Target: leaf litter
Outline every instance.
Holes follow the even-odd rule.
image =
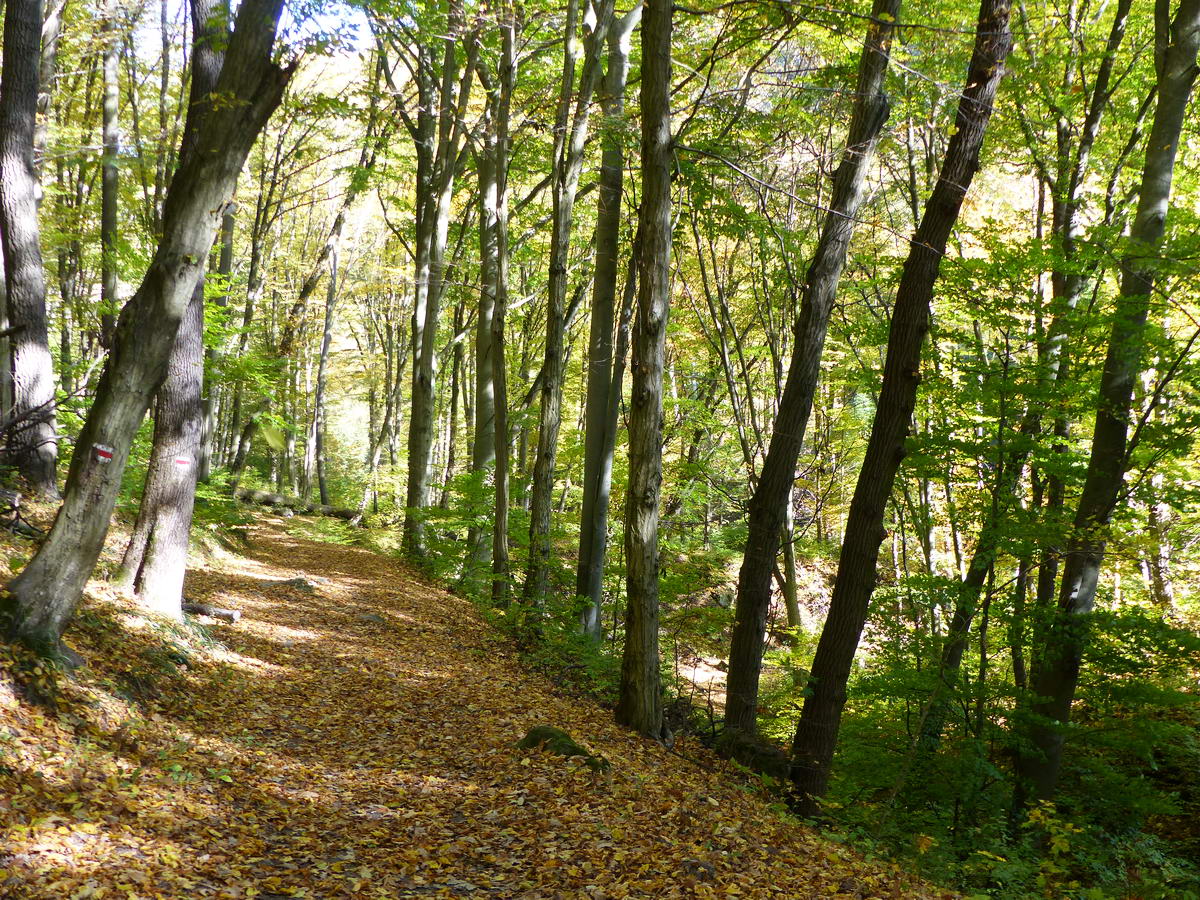
[[[529,672],[468,602],[424,583],[396,560],[353,547],[311,541],[286,532],[280,520],[265,520],[254,529],[243,556],[228,556],[187,574],[187,597],[244,612],[238,625],[158,626],[98,584],[66,637],[90,662],[69,679],[4,646],[0,658],[0,897],[24,900],[127,900],[450,897],[497,898],[930,898],[951,896],[886,863],[868,860],[779,815],[764,797],[747,791],[729,765],[686,737],[672,751],[615,726],[608,710],[558,691],[544,676]],[[549,722],[612,763],[604,775],[573,759],[514,746],[531,727]],[[44,703],[27,702],[31,685]]]

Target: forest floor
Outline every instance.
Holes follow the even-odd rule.
[[[0,897],[27,900],[234,898],[332,898],[911,897],[950,897],[881,861],[868,861],[781,816],[778,806],[699,744],[683,737],[672,751],[615,726],[610,711],[560,692],[543,676],[529,672],[469,603],[423,583],[399,563],[369,551],[299,538],[283,519],[264,519],[251,530],[245,547],[188,574],[187,597],[245,613],[236,625],[166,627],[149,622],[98,583],[67,637],[90,663],[71,678],[36,668],[10,648],[0,660]],[[556,725],[612,764],[607,776],[549,753],[515,748],[529,726]],[[31,683],[44,705],[26,700]]]

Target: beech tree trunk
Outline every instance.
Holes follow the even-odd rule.
[[[207,382],[204,386],[202,434],[197,465],[197,481],[204,482],[208,480],[212,470],[218,418],[218,384]],[[231,203],[223,215],[220,233],[220,247],[217,274],[222,280],[223,292],[216,302],[222,308],[227,307],[229,298],[229,282],[233,269],[233,244],[237,204]],[[206,359],[210,364],[216,362],[220,355],[214,347],[206,351]]]
[[[1018,759],[1018,772],[1040,800],[1054,797],[1063,760],[1064,733],[1068,725],[1097,591],[1106,542],[1106,530],[1119,496],[1127,463],[1129,425],[1134,386],[1142,367],[1145,330],[1158,270],[1181,131],[1198,72],[1197,57],[1200,52],[1200,0],[1181,0],[1172,20],[1169,0],[1156,0],[1156,61],[1158,100],[1148,141],[1137,210],[1130,233],[1128,250],[1122,261],[1120,288],[1100,382],[1090,458],[1066,551],[1057,607],[1043,635],[1032,678],[1033,705],[1028,743]]]
[[[101,211],[100,232],[101,254],[101,283],[100,344],[106,348],[111,346],[112,334],[119,308],[117,260],[117,227],[119,182],[118,161],[120,135],[118,97],[118,72],[120,41],[121,36],[117,20],[120,7],[116,0],[110,0],[102,27],[104,46],[102,67],[103,71]]]
[[[571,99],[575,77],[575,49],[579,0],[568,0],[565,40],[566,46],[555,130],[552,215],[546,341],[542,374],[538,437],[533,476],[528,560],[523,591],[523,603],[540,608],[545,600],[552,549],[551,522],[566,353],[564,344],[567,322],[568,265],[573,214],[589,122],[592,97],[600,74],[600,58],[612,17],[613,0],[597,0],[591,31],[585,29],[583,64],[572,116]]]
[[[626,511],[625,544],[627,572],[626,630],[616,720],[648,737],[660,737],[664,728],[659,670],[658,621],[659,584],[658,543],[659,504],[662,478],[663,372],[670,294],[672,134],[670,113],[672,16],[672,0],[646,0],[641,38],[642,192],[639,226],[642,244],[637,311],[633,335],[632,392],[628,430],[630,451]]]
[[[433,442],[436,417],[436,342],[444,285],[444,261],[459,151],[462,143],[474,64],[470,59],[461,75],[456,49],[464,23],[462,0],[448,0],[446,30],[427,45],[422,43],[414,52],[417,59],[410,61],[419,98],[415,117],[401,105],[396,108],[412,138],[417,158],[414,269],[415,290],[412,334],[413,376],[408,441],[408,472],[402,542],[406,554],[420,558],[425,552],[422,511],[429,505]],[[412,50],[407,39],[391,41],[398,54]],[[475,54],[474,40],[468,42],[468,55]],[[440,40],[441,62],[437,64],[438,44]]]
[[[498,204],[497,155],[497,130],[489,102],[484,114],[482,133],[483,147],[476,157],[479,181],[480,290],[475,331],[475,370],[474,425],[471,466],[472,473],[482,481],[495,463],[495,417],[493,324],[496,294],[496,272],[498,264],[497,229]],[[487,564],[488,554],[487,529],[473,525],[468,532],[468,543],[463,576],[467,583],[474,585]]]
[[[494,169],[496,185],[495,242],[496,263],[494,271],[492,334],[492,375],[494,395],[495,497],[492,536],[492,604],[503,608],[509,601],[510,567],[508,549],[508,516],[510,493],[510,467],[505,324],[508,300],[509,247],[508,226],[508,170],[511,145],[509,127],[512,94],[517,73],[516,34],[516,11],[507,3],[504,7],[502,50],[495,91],[488,91],[496,130]]]
[[[54,405],[55,376],[48,340],[45,279],[40,243],[34,150],[44,5],[40,0],[13,0],[7,4],[4,17],[3,65],[0,74],[0,241],[3,250],[8,328],[13,329],[10,338],[14,416],[20,423],[11,438],[7,453],[33,492],[57,499],[56,479],[57,451]]]
[[[631,36],[642,16],[642,5],[636,5],[609,29],[607,67],[600,100],[606,121],[601,134],[602,152],[597,219],[594,236],[595,265],[589,340],[585,418],[585,453],[576,592],[581,599],[580,625],[582,632],[598,642],[602,635],[603,587],[612,465],[615,442],[615,417],[610,418],[611,395],[620,393],[624,358],[618,362],[613,356],[614,311],[618,273],[621,207],[625,162],[620,131],[624,124],[624,104]]]
[[[154,440],[137,520],[117,578],[118,586],[133,593],[139,605],[151,613],[177,619],[182,619],[182,595],[195,493],[196,465],[202,429],[203,331],[203,279],[201,275],[189,303],[170,354],[166,379],[156,396]]]
[[[203,427],[204,266],[200,267],[186,311],[170,352],[166,377],[156,397],[154,439],[137,521],[122,562],[118,585],[134,593],[140,606],[155,614],[182,619],[182,594],[197,476],[197,464]],[[223,63],[229,10],[226,0],[192,0],[194,39],[189,103],[202,108],[216,87]],[[186,134],[182,155],[193,153],[197,134]]]
[[[323,474],[323,449],[325,422],[325,398],[329,355],[332,342],[334,319],[338,294],[338,255],[336,248],[328,257],[329,271],[322,337],[319,353],[316,378],[313,395],[313,409],[306,442],[302,496],[304,500],[310,500],[314,483],[318,490],[321,504],[329,505],[328,491]]]
[[[889,115],[889,103],[883,91],[901,0],[875,0],[864,50],[860,60],[854,107],[843,158],[835,176],[830,208],[806,278],[795,333],[793,355],[764,465],[748,507],[749,530],[739,578],[727,684],[726,725],[752,735],[756,731],[759,681],[765,633],[780,534],[788,519],[795,473],[820,372],[820,364],[828,323],[864,192],[865,180],[881,130]]]
[[[44,178],[45,153],[52,110],[53,91],[57,74],[58,51],[62,34],[63,17],[68,0],[54,0],[46,10],[42,26],[41,47],[39,66],[38,119],[35,126],[34,159],[39,178]]]
[[[795,791],[794,803],[800,815],[814,815],[827,786],[850,672],[876,580],[879,547],[885,537],[884,516],[904,450],[904,443],[912,417],[920,375],[921,348],[927,332],[932,295],[947,242],[979,164],[979,154],[1011,42],[1008,0],[982,0],[972,58],[940,173],[911,244],[898,287],[891,321],[881,389],[872,428],[849,513],[828,615],[815,654],[801,716],[794,739],[791,778]]]
[[[279,102],[297,63],[281,67],[274,63],[275,37],[283,0],[243,0],[214,93],[226,103],[190,102],[183,144],[192,151],[182,154],[166,198],[162,238],[141,286],[122,310],[114,335],[113,346],[73,454],[64,501],[47,540],[23,571],[10,583],[1,609],[9,636],[47,654],[62,655],[61,636],[100,554],[132,442],[152,395],[165,376],[170,352],[220,221],[251,146]]]

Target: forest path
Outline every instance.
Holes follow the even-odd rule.
[[[557,694],[544,677],[527,671],[467,602],[420,582],[398,562],[362,549],[306,540],[277,518],[255,526],[243,556],[188,575],[188,597],[244,611],[240,624],[213,628],[224,647],[185,676],[133,736],[115,736],[110,762],[92,757],[78,765],[116,767],[94,790],[87,776],[61,788],[49,819],[18,842],[7,882],[0,850],[0,895],[27,898],[381,898],[408,897],[578,898],[661,897],[929,897],[941,894],[786,823],[703,748],[683,741],[679,756],[616,727],[606,709]],[[514,748],[530,725],[557,725],[613,764],[609,779],[550,754]],[[41,773],[48,794],[56,777]],[[137,788],[128,789],[132,760]]]

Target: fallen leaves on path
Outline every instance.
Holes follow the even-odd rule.
[[[467,602],[421,583],[398,563],[363,550],[305,541],[269,521],[254,530],[246,557],[188,574],[188,597],[245,613],[238,626],[214,625],[215,645],[182,628],[168,639],[114,598],[91,600],[70,639],[92,663],[76,681],[62,684],[57,715],[17,699],[10,682],[0,681],[0,896],[28,900],[128,900],[451,897],[502,898],[782,897],[944,897],[880,862],[870,864],[778,816],[705,749],[683,741],[675,753],[614,726],[609,711],[560,694],[542,677],[528,673]],[[554,724],[613,764],[607,776],[553,754],[515,749],[515,742],[536,724]]]

